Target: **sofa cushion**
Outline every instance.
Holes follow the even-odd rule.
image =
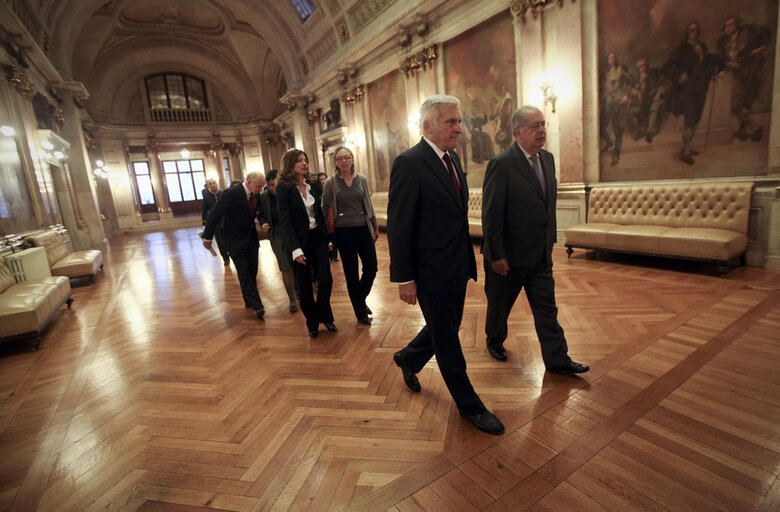
[[[15,284],[15,280],[12,274],[3,261],[0,260],[0,293],[2,293],[9,288]]]
[[[18,289],[18,293],[28,293],[32,294],[37,293],[46,295],[51,311],[59,308],[67,299],[70,296],[71,290],[69,278],[64,276],[54,276],[34,279],[17,284]]]
[[[619,226],[618,224],[606,223],[588,223],[570,227],[566,229],[565,234],[566,240],[566,244],[577,245],[589,247],[606,247],[606,238],[607,232]]]
[[[97,250],[85,250],[68,254],[51,266],[51,271],[52,275],[58,276],[77,277],[96,274],[102,262],[102,252]]]
[[[53,310],[46,294],[32,290],[26,290],[22,287],[14,286],[0,295],[0,317],[2,321],[0,325],[0,337],[10,336],[38,330],[44,323]]]
[[[68,250],[59,234],[52,230],[46,230],[26,237],[25,241],[37,247],[45,247],[50,267],[64,257],[68,255]]]
[[[660,235],[659,252],[667,254],[698,258],[722,260],[728,260],[747,250],[748,236],[732,231],[720,229],[698,228],[674,228]]]
[[[628,225],[624,226],[617,226],[606,233],[606,246],[615,249],[620,250],[653,253],[659,252],[660,242],[660,236],[672,228],[664,226]]]

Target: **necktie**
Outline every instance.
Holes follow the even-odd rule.
[[[543,174],[540,163],[538,154],[530,156],[531,163],[537,178],[541,186],[543,192],[545,192],[545,182]]]
[[[461,187],[449,154],[445,152],[443,158],[449,171],[450,177],[457,193],[458,197],[462,197]]]
[[[256,212],[256,205],[255,198],[254,194],[250,194],[248,198],[248,201],[251,215],[254,216]]]

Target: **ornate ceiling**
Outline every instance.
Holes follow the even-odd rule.
[[[423,11],[439,8],[447,0],[314,0],[316,10],[304,22],[290,0],[9,0],[8,4],[64,80],[83,83],[90,96],[84,106],[96,122],[137,125],[143,122],[144,77],[161,72],[186,73],[205,80],[220,122],[244,122],[273,119],[285,110],[278,98],[288,92],[321,87],[326,74],[335,75],[378,48],[397,36],[400,24]]]

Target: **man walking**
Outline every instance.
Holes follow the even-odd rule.
[[[563,330],[557,320],[551,252],[556,239],[556,209],[557,187],[553,155],[542,148],[546,141],[546,124],[543,113],[534,106],[523,106],[514,113],[512,123],[516,143],[488,162],[483,189],[482,225],[484,234],[482,247],[486,277],[487,314],[486,321],[487,348],[491,356],[501,361],[508,359],[503,344],[508,335],[507,321],[513,305],[523,287],[533,313],[535,328],[541,345],[543,360],[547,371],[562,373],[585,373],[590,367],[571,360]]]
[[[501,434],[505,427],[484,405],[470,383],[458,334],[462,317],[468,279],[476,279],[476,263],[468,230],[467,208],[468,188],[457,154],[453,152],[462,131],[460,101],[453,96],[435,95],[424,101],[420,109],[420,121],[423,138],[417,145],[401,154],[394,161],[390,178],[388,205],[388,235],[391,281],[399,284],[399,298],[412,306],[419,302],[426,324],[408,346],[394,354],[393,359],[402,370],[404,381],[412,391],[419,392],[421,388],[416,375],[434,355],[446,385],[462,416],[481,430],[493,434]]]
[[[265,311],[257,287],[258,256],[259,242],[255,221],[258,200],[256,196],[261,192],[266,180],[261,172],[249,172],[244,182],[236,184],[223,191],[216,206],[209,213],[202,236],[204,248],[210,249],[215,231],[223,220],[223,238],[230,257],[235,265],[245,306],[254,310],[258,319],[263,319]]]

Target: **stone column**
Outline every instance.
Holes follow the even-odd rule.
[[[211,149],[212,149],[216,165],[217,178],[220,190],[223,190],[229,186],[229,184],[226,180],[224,173],[222,145],[221,141],[216,140],[211,143]],[[208,172],[206,172],[207,178],[208,180]]]
[[[151,180],[154,193],[158,208],[158,212],[161,220],[172,220],[173,216],[170,206],[161,162],[159,156],[160,144],[156,142],[149,142],[146,147],[147,155],[149,159]]]
[[[69,164],[73,189],[81,216],[81,222],[77,223],[75,232],[71,233],[74,249],[79,250],[91,248],[106,249],[106,238],[100,213],[96,189],[90,159],[86,148],[77,101],[88,98],[88,94],[82,83],[76,82],[65,82],[59,85],[58,90],[63,100],[62,106],[64,119],[61,136],[70,144]],[[72,230],[73,226],[68,226],[68,230]]]

